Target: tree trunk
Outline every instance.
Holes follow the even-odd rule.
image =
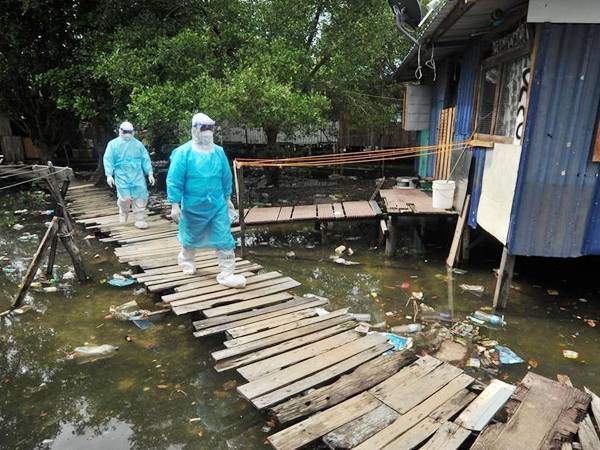
[[[278,129],[274,127],[267,127],[263,127],[266,135],[267,143],[267,147],[266,158],[275,158],[279,157],[279,146],[277,141]],[[280,171],[282,169],[276,168],[266,168],[267,183],[278,187]]]
[[[97,185],[103,185],[105,176],[104,172],[103,159],[104,154],[107,144],[113,137],[113,130],[105,124],[101,123],[93,123],[93,140],[95,149],[98,156],[98,161],[97,166],[92,177],[92,181]]]

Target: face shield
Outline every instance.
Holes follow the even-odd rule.
[[[193,149],[201,151],[210,151],[213,149],[214,141],[214,133],[216,126],[215,122],[204,114],[200,113],[195,115],[192,121],[192,131],[191,129]]]
[[[125,140],[129,140],[133,139],[134,135],[134,131],[133,126],[130,122],[124,122],[120,125],[119,130],[119,136]]]

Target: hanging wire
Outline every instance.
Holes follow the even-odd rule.
[[[421,79],[423,74],[422,75],[421,55],[421,47],[419,44],[417,52],[417,67],[415,71],[415,76],[417,80],[420,80]]]
[[[4,175],[0,176],[0,179],[3,179],[13,177],[17,177],[26,174],[32,174],[32,166],[28,166],[28,168],[24,170],[18,171],[13,171],[9,173],[5,173]]]
[[[66,170],[69,170],[68,166],[63,168],[59,169],[52,173],[20,182],[5,186],[0,187],[0,191],[8,189],[17,186],[48,178]]]
[[[431,69],[432,69],[433,73],[433,81],[435,81],[437,76],[436,69],[436,65],[434,57],[434,44],[432,41],[431,46],[431,55],[429,59],[425,62],[425,65]]]

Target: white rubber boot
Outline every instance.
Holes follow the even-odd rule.
[[[136,198],[132,200],[133,213],[135,220],[134,226],[139,229],[147,229],[148,225],[145,219],[145,211],[147,199]]]
[[[195,249],[182,247],[182,249],[177,258],[178,264],[182,270],[183,274],[192,275],[196,273],[195,254],[196,253]]]
[[[127,198],[128,199],[122,199],[118,198],[117,203],[119,210],[119,223],[124,224],[127,222],[130,208],[131,208],[131,199]]]
[[[217,276],[217,282],[222,285],[232,288],[240,289],[246,287],[246,279],[243,275],[234,274],[235,268],[235,254],[233,249],[231,250],[217,250],[217,255],[220,272]]]

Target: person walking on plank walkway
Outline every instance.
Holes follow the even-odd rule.
[[[214,144],[213,133],[215,126],[215,121],[201,112],[193,116],[191,133],[192,139],[174,150],[171,154],[169,171],[167,177],[167,200],[172,205],[171,216],[179,225],[178,237],[182,248],[178,256],[178,263],[185,274],[196,273],[195,256],[196,249],[211,248],[216,249],[220,273],[217,277],[217,282],[227,287],[238,288],[246,287],[246,280],[244,276],[234,274],[235,266],[235,241],[231,232],[231,224],[236,212],[230,199],[232,192],[232,173],[223,148]]]
[[[145,210],[148,198],[148,193],[145,175],[152,187],[155,183],[150,157],[142,142],[135,138],[133,126],[130,122],[124,121],[119,128],[119,136],[108,143],[103,159],[104,167],[108,185],[112,188],[116,185],[117,193],[117,203],[119,210],[119,223],[126,223],[130,208],[133,208],[134,220],[134,226],[140,229],[149,228],[145,219]]]

